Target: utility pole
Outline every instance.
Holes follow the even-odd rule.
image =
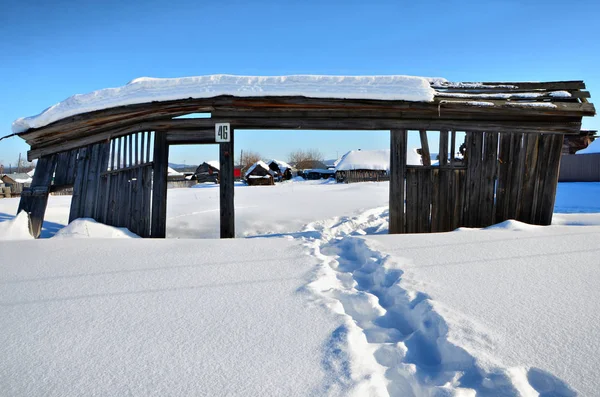
[[[21,153],[19,153],[19,155],[17,167],[17,172],[20,173],[21,171]]]

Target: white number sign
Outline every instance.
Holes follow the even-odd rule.
[[[228,123],[216,123],[215,126],[215,141],[218,142],[230,142],[230,124]]]

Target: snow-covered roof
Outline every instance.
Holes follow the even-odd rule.
[[[390,149],[384,149],[382,150],[353,150],[345,154],[340,160],[335,170],[337,171],[354,170],[384,170],[389,171],[390,167]],[[421,156],[416,151],[416,149],[409,149],[407,152],[407,165],[421,165]]]
[[[220,162],[216,160],[212,160],[210,161],[206,161],[206,165],[207,164],[212,167],[218,170],[220,170]]]
[[[171,176],[183,176],[184,174],[173,169],[174,168],[168,167],[168,175]]]
[[[268,166],[269,166],[273,163],[277,164],[281,172],[285,172],[285,170],[290,169],[292,169],[292,166],[289,164],[283,161],[273,159],[268,162]]]
[[[8,177],[17,183],[25,184],[27,183],[31,183],[32,181],[32,177],[31,177],[26,173],[13,173],[11,174],[3,174],[3,176],[7,176]]]
[[[338,164],[340,162],[341,158],[339,159],[332,159],[324,160],[323,163],[328,167],[335,168]]]
[[[261,160],[260,160],[255,163],[246,171],[245,175],[246,179],[250,173],[257,167],[260,167],[264,169],[269,173],[272,174],[273,172],[266,163]]]
[[[316,98],[399,100],[423,102],[432,102],[436,91],[431,87],[429,78],[399,75],[377,76],[334,76],[312,75],[270,76],[242,76],[218,74],[205,76],[174,78],[155,78],[143,77],[135,79],[124,86],[116,88],[107,88],[84,94],[76,94],[48,108],[38,115],[18,119],[12,123],[13,133],[20,133],[32,128],[39,128],[61,119],[75,115],[119,106],[191,98],[209,98],[225,95],[241,97],[272,96],[302,96]]]

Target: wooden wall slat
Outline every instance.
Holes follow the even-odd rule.
[[[418,207],[417,212],[417,233],[427,233],[431,232],[431,222],[430,224],[431,206],[432,180],[431,173],[432,175],[432,169],[422,168],[424,169],[417,169],[418,196],[417,203]]]
[[[550,142],[548,149],[543,155],[547,157],[547,162],[546,167],[543,171],[545,173],[543,186],[537,199],[540,201],[540,211],[538,212],[539,216],[536,220],[536,223],[542,225],[550,225],[552,220],[558,180],[558,176],[560,167],[561,154],[564,137],[560,135],[548,135],[547,138]]]
[[[166,214],[167,182],[168,152],[168,146],[165,133],[155,132],[154,137],[153,168],[154,175],[153,178],[152,210],[151,229],[151,236],[154,238],[164,238],[166,235]],[[231,165],[231,188],[233,191],[233,165]],[[233,162],[233,151],[231,154],[231,162]],[[221,175],[225,171],[221,169]],[[223,160],[220,165],[223,167]]]
[[[537,177],[539,134],[529,134],[524,137],[523,143],[525,150],[525,162],[523,172],[523,183],[521,201],[522,201],[516,218],[520,221],[528,223],[533,223],[533,209],[535,198],[535,186]]]
[[[406,233],[418,233],[418,183],[417,168],[406,168],[406,212],[405,216],[406,220]]]
[[[405,224],[405,210],[404,206],[405,200],[405,182],[407,149],[407,130],[390,130],[390,155],[389,210],[389,234],[403,233],[406,231]]]
[[[495,191],[498,161],[497,157],[498,145],[498,133],[484,133],[484,145],[481,178],[481,189],[479,211],[479,227],[485,227],[494,224],[495,216]]]
[[[482,157],[483,135],[478,133],[467,132],[467,181],[465,203],[464,210],[464,226],[471,227],[479,227],[480,223],[479,214],[479,207],[481,191]]]

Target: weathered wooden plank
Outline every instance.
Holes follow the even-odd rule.
[[[215,139],[215,135],[214,128],[210,129],[198,130],[170,129],[167,133],[167,141],[171,144],[207,144],[216,143]]]
[[[151,237],[156,238],[164,238],[166,235],[167,173],[168,161],[168,155],[169,147],[167,142],[165,133],[155,132],[154,137],[153,166],[153,185],[152,202]],[[233,163],[231,169],[231,184],[233,189]],[[223,168],[220,172],[223,173]]]
[[[496,213],[495,222],[501,222],[508,219],[508,210],[509,200],[508,200],[510,188],[510,171],[509,173],[512,135],[510,134],[500,134],[499,139],[498,170],[498,179],[496,191]]]
[[[143,199],[141,209],[141,230],[144,231],[140,235],[143,237],[149,237],[151,234],[151,209],[152,187],[153,170],[153,166],[145,166],[143,174]]]
[[[455,165],[455,159],[457,151],[456,144],[456,131],[452,129],[451,133],[451,137],[450,152],[450,165],[453,166]]]
[[[66,152],[58,153],[56,162],[57,162],[54,176],[53,185],[56,186],[72,185],[73,181],[70,183],[68,183],[68,171],[71,155],[71,150]]]
[[[234,132],[232,128],[230,132],[230,142],[222,143],[219,144],[220,164],[219,182],[220,192],[220,238],[235,238],[235,219],[234,196]]]
[[[146,142],[146,155],[147,157],[145,162],[149,162],[152,161],[153,155],[153,154],[151,151],[151,144],[155,137],[151,131],[148,131],[148,134]]]
[[[466,194],[465,192],[466,178],[467,170],[455,170],[457,169],[451,171],[452,200],[451,212],[452,216],[450,224],[450,230],[454,230],[460,226],[464,225],[463,214],[464,202]]]
[[[552,220],[557,188],[563,138],[556,135],[550,135],[548,137],[550,144],[547,151],[541,155],[547,156],[547,164],[544,171],[545,174],[543,186],[538,197],[540,204],[539,216],[536,223],[542,225],[550,225]]]
[[[87,170],[87,175],[83,176],[87,179],[85,185],[86,192],[85,193],[83,202],[81,205],[81,216],[87,218],[93,217],[95,213],[96,197],[98,185],[98,179],[100,175],[100,167],[103,145],[102,143],[91,145],[91,153]]]
[[[29,231],[34,238],[38,238],[41,233],[49,194],[49,190],[56,165],[56,154],[51,156],[43,157],[38,160],[32,180],[31,187],[23,191],[17,214],[22,211],[26,211],[29,216]]]
[[[497,172],[498,158],[497,159],[498,145],[498,134],[490,132],[484,134],[484,146],[482,167],[481,178],[480,214],[479,216],[481,228],[494,224],[495,218],[495,199],[494,201]]]
[[[421,150],[422,164],[425,166],[430,166],[431,164],[431,159],[427,135],[427,131],[423,130],[420,130],[419,133],[420,134]]]
[[[581,115],[574,117],[552,117],[550,121],[548,116],[524,116],[517,120],[517,116],[512,115],[504,117],[499,115],[490,120],[476,120],[471,115],[462,119],[450,109],[446,109],[444,118],[438,117],[437,106],[435,113],[427,117],[421,116],[411,119],[400,113],[394,113],[395,118],[374,118],[369,114],[362,118],[337,117],[333,118],[326,118],[316,115],[311,118],[303,112],[296,119],[288,117],[278,117],[274,114],[260,118],[249,117],[236,119],[229,118],[217,119],[192,119],[166,120],[126,126],[119,131],[111,130],[80,132],[71,131],[59,139],[44,139],[37,142],[28,142],[33,147],[28,153],[29,160],[45,155],[80,147],[109,138],[142,130],[151,131],[162,131],[190,129],[205,130],[212,128],[215,122],[230,122],[240,129],[246,128],[277,129],[320,129],[329,130],[344,129],[383,130],[387,129],[434,130],[448,129],[478,131],[555,133],[578,134],[581,128]]]
[[[127,165],[130,167],[133,166],[133,135],[135,134],[132,134],[128,135],[128,161]]]
[[[524,168],[526,152],[523,146],[523,134],[517,133],[512,134],[511,151],[511,161],[509,165],[510,179],[508,202],[508,219],[517,219],[517,217],[521,203],[523,176],[523,168]]]
[[[406,233],[417,233],[418,229],[418,176],[417,178],[418,168],[406,168],[406,212],[405,216],[406,220]]]
[[[418,194],[417,227],[417,233],[427,233],[431,232],[431,224],[430,220],[431,210],[431,206],[432,176],[431,178],[432,170],[430,169],[418,169],[417,172]]]
[[[535,199],[535,186],[537,177],[538,149],[539,135],[529,134],[524,136],[523,145],[525,149],[525,163],[523,171],[523,183],[521,199],[521,203],[517,216],[517,220],[528,223],[533,223],[533,207]]]
[[[444,130],[440,131],[439,144],[439,165],[442,166],[446,166],[448,163],[448,131]]]
[[[466,183],[466,192],[464,218],[465,226],[470,227],[480,227],[480,216],[479,209],[481,194],[482,153],[483,139],[483,135],[471,132],[467,132],[466,147],[467,170]]]
[[[87,170],[89,153],[89,146],[79,149],[76,167],[76,172],[70,209],[69,223],[82,216],[82,209],[85,198],[86,191],[85,186],[87,179]]]
[[[407,154],[407,130],[390,130],[390,166],[389,197],[389,234],[405,233],[405,189],[406,160]]]

